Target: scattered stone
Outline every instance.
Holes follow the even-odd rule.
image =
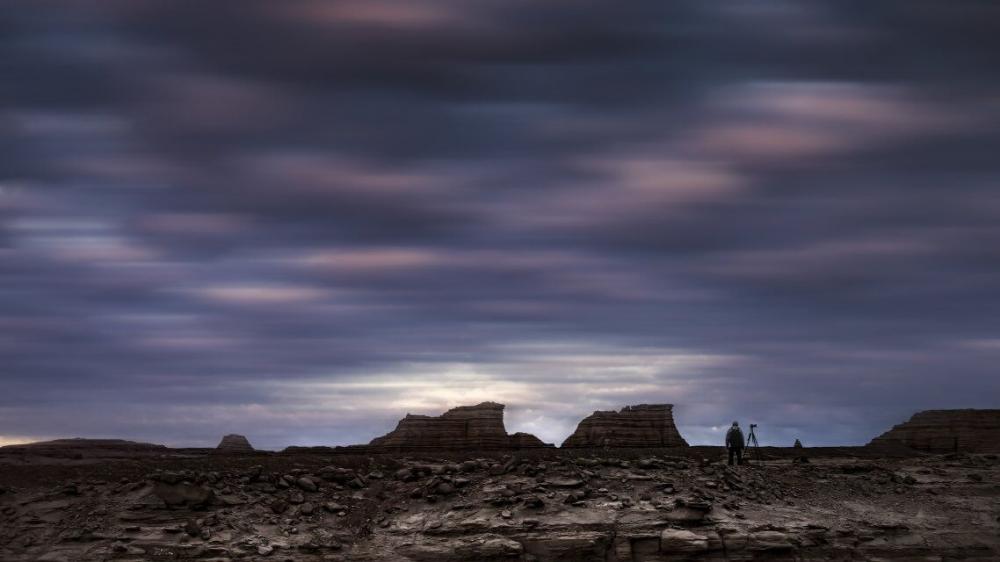
[[[524,500],[524,505],[529,508],[537,509],[541,508],[545,505],[543,500],[537,496],[533,495],[527,496]]]

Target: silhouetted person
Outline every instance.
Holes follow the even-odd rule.
[[[804,448],[800,440],[796,439],[794,443],[793,447],[799,454],[793,460],[793,462],[798,463],[808,463],[810,462],[804,453]]]
[[[728,452],[728,465],[734,466],[734,457],[737,465],[742,464],[742,459],[744,444],[744,437],[737,421],[734,421],[731,427],[726,434],[726,445]]]

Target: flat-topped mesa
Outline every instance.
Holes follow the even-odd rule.
[[[642,404],[625,407],[618,411],[597,411],[580,422],[575,432],[563,442],[562,448],[634,448],[657,447],[685,447],[689,445],[679,433],[674,423],[671,404]]]
[[[868,447],[880,447],[903,446],[920,451],[934,453],[963,452],[976,453],[1000,453],[1000,409],[955,409],[953,410],[928,410],[915,413],[909,421],[895,426],[869,443]]]
[[[219,444],[216,448],[216,452],[223,453],[253,453],[255,450],[245,436],[236,434],[229,434],[224,436]]]
[[[470,450],[511,449],[551,447],[530,434],[520,433],[508,436],[503,421],[504,404],[485,402],[472,406],[463,406],[451,409],[440,416],[417,415],[407,414],[398,424],[395,430],[370,442],[369,447],[376,447],[385,450],[397,450],[401,451],[435,449]]]

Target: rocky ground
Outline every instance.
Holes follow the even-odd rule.
[[[724,465],[720,448],[607,451],[548,450],[516,454],[424,455],[406,458],[302,454],[217,455],[201,450],[115,454],[0,453],[0,561],[168,560],[378,560],[443,562],[453,560],[578,560],[609,562],[687,560],[978,560],[1000,560],[1000,460],[994,455],[959,455],[876,458],[865,450],[790,450],[753,465],[731,468]],[[805,453],[810,462],[797,462],[794,456]]]

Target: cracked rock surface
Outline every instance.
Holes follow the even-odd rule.
[[[175,560],[301,560],[488,561],[857,560],[955,560],[994,561],[1000,559],[1000,462],[996,455],[924,455],[882,459],[863,449],[797,450],[787,455],[773,454],[751,466],[725,467],[721,448],[697,447],[681,449],[585,450],[543,450],[512,454],[429,452],[411,456],[373,456],[258,453],[226,456],[202,450],[162,450],[89,455],[0,451],[0,561]]]

